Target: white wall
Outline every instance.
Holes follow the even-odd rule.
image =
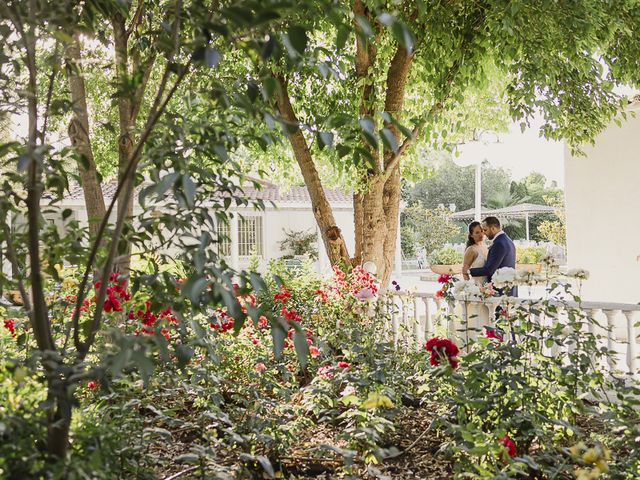
[[[325,271],[329,264],[319,230],[316,223],[312,210],[307,208],[282,207],[281,210],[268,209],[264,214],[264,235],[265,259],[277,258],[283,255],[280,249],[279,242],[285,239],[284,229],[296,231],[309,231],[316,232],[318,236],[318,243],[319,259],[317,263],[319,271]],[[353,209],[343,209],[334,207],[334,216],[337,224],[341,229],[349,251],[352,255],[355,241],[353,222]]]
[[[594,146],[584,146],[586,157],[572,156],[567,148],[565,152],[565,168],[568,266],[585,268],[590,271],[590,279],[583,284],[582,296],[584,300],[640,303],[640,110],[639,106],[634,107],[639,118],[631,118],[619,127],[613,123],[597,138]]]

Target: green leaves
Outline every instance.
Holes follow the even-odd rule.
[[[375,125],[372,119],[367,117],[364,117],[359,120],[359,124],[361,128],[361,132],[366,141],[374,148],[378,148],[378,140],[375,134]]]
[[[220,54],[217,49],[210,47],[206,47],[204,54],[204,59],[205,63],[208,67],[212,68],[218,65],[220,61]]]
[[[330,147],[333,145],[334,137],[333,133],[329,132],[318,132],[317,135],[317,139],[319,147],[321,150],[326,147]]]
[[[284,36],[284,41],[291,57],[295,58],[303,55],[307,47],[308,39],[306,30],[302,27],[297,25],[289,28],[288,32]]]

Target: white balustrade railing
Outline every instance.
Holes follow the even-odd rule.
[[[545,301],[546,309],[534,308],[540,299],[508,297],[498,297],[463,299],[458,297],[452,302],[435,297],[434,293],[394,291],[386,293],[380,300],[381,307],[390,320],[385,327],[392,337],[395,345],[410,348],[421,348],[435,333],[446,334],[450,338],[459,340],[464,349],[469,340],[477,337],[485,326],[493,327],[495,310],[499,306],[506,308],[519,307],[533,307],[529,317],[529,321],[551,328],[554,322],[566,325],[568,312],[573,309],[580,309],[585,316],[585,330],[596,336],[600,347],[606,347],[611,353],[604,368],[633,375],[639,375],[640,333],[636,325],[640,322],[640,304],[592,302],[578,302],[555,300]],[[543,345],[543,354],[558,355],[564,353],[557,341],[550,345]],[[557,313],[552,316],[543,314],[549,307],[557,309]],[[569,352],[576,346],[568,345],[564,351]]]

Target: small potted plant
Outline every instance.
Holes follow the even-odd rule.
[[[461,273],[463,257],[462,253],[457,251],[451,247],[446,247],[435,251],[429,256],[430,268],[434,273],[441,274],[448,274],[453,275]]]

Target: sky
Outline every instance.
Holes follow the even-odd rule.
[[[540,172],[550,181],[556,181],[559,187],[564,187],[564,143],[547,140],[538,136],[539,127],[542,123],[540,119],[534,119],[531,123],[531,127],[522,132],[519,125],[515,123],[511,125],[508,133],[499,134],[499,143],[494,143],[496,137],[489,139],[486,147],[476,145],[462,150],[460,156],[455,160],[457,164],[466,165],[473,164],[479,160],[485,159],[495,166],[503,167],[510,170],[514,179],[520,179],[532,172]]]

